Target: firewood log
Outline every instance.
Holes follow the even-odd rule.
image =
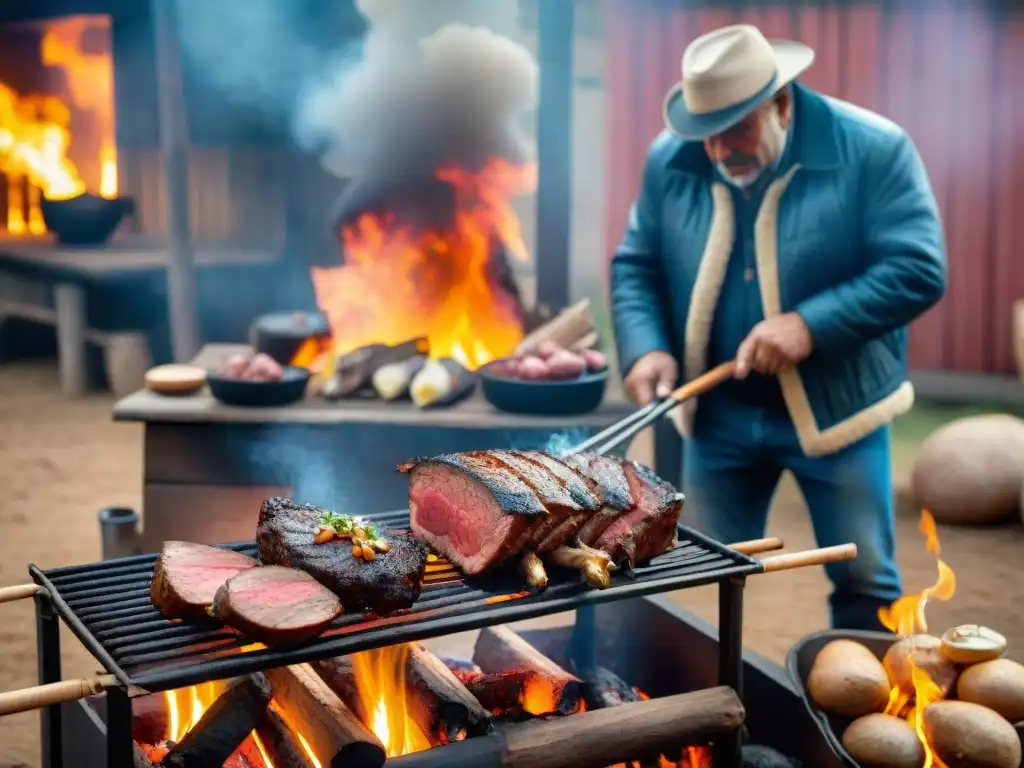
[[[406,662],[405,678],[408,714],[430,741],[435,745],[485,733],[490,729],[490,714],[441,660],[419,643],[410,644]],[[340,657],[311,663],[313,668],[325,682],[364,723],[367,718],[358,695],[358,686],[350,657]]]
[[[242,743],[261,720],[272,697],[271,685],[264,674],[257,673],[247,677],[232,681],[178,744],[174,746],[160,764],[169,768],[203,768],[222,765]]]
[[[724,686],[664,698],[625,704],[619,707],[582,713],[573,716],[510,726],[487,735],[449,745],[443,751],[429,750],[388,760],[388,768],[477,768],[488,765],[500,765],[504,768],[598,768],[619,763],[629,764],[663,754],[679,754],[684,746],[711,743],[736,732],[743,722],[745,710],[734,691]]]
[[[473,660],[484,673],[509,676],[508,681],[518,681],[520,701],[525,712],[533,715],[554,714],[568,715],[579,710],[582,695],[581,681],[546,657],[513,631],[503,626],[486,628],[480,632],[474,651]]]
[[[295,736],[285,723],[282,717],[276,709],[276,704],[272,704],[268,709],[263,719],[256,729],[256,733],[261,743],[272,763],[273,768],[312,768],[312,765],[306,756]]]
[[[274,697],[283,719],[292,730],[303,733],[312,751],[323,766],[334,768],[381,768],[386,758],[385,749],[378,739],[306,663],[271,670],[266,673],[273,687]]]

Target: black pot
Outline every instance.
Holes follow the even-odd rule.
[[[107,199],[87,193],[75,197],[62,200],[51,200],[44,197],[40,203],[42,216],[48,230],[54,234],[58,242],[66,245],[85,246],[103,245],[108,241],[125,216],[133,216],[135,212],[135,201],[130,198],[119,198]]]
[[[250,326],[250,343],[256,352],[266,354],[282,365],[288,365],[303,344],[308,340],[329,336],[329,327],[325,316],[318,312],[279,312],[265,314],[256,318]]]

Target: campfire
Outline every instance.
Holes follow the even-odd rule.
[[[928,551],[936,557],[938,574],[934,585],[917,594],[905,595],[878,613],[881,623],[900,638],[888,648],[881,660],[869,648],[852,640],[834,640],[819,650],[807,680],[809,695],[821,709],[849,724],[833,720],[833,730],[842,730],[842,745],[858,763],[898,768],[951,768],[976,765],[992,768],[1017,768],[1021,762],[1020,730],[1024,720],[1024,666],[1003,658],[1007,639],[991,629],[974,625],[955,627],[938,636],[930,634],[924,610],[930,600],[948,601],[956,593],[956,578],[952,569],[940,558],[941,550],[934,520],[926,509],[921,515],[920,526]]]
[[[98,16],[72,16],[44,23],[39,39],[39,58],[42,66],[57,69],[63,76],[63,86],[29,91],[0,77],[0,169],[6,184],[6,231],[13,235],[42,235],[46,230],[40,207],[41,197],[56,200],[72,198],[90,189],[109,199],[117,196],[117,162],[114,132],[113,67],[110,46],[110,19]],[[25,35],[31,37],[37,27],[26,25]]]
[[[419,643],[405,644],[270,671],[227,682],[207,683],[138,699],[134,712],[136,765],[172,768],[222,765],[228,768],[324,768],[332,765],[379,766],[384,760],[442,748],[451,743],[481,738],[518,723],[560,721],[585,712],[648,700],[647,696],[602,667],[580,676],[560,667],[507,627],[483,629],[471,660],[440,659]],[[677,751],[615,765],[610,768],[710,768],[711,760],[708,747],[680,745]]]

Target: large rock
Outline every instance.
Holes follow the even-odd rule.
[[[1018,514],[1024,492],[1024,420],[1005,414],[990,414],[956,420],[935,431],[921,445],[911,477],[911,489],[916,503],[931,512],[937,521],[950,524],[994,524],[1006,522]]]

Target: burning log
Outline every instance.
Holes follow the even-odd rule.
[[[392,346],[377,344],[359,348],[338,356],[328,379],[322,386],[321,393],[324,397],[333,400],[348,396],[365,387],[369,386],[374,373],[383,366],[404,361],[428,351],[428,341],[424,336]]]
[[[359,719],[312,669],[308,663],[275,669],[267,672],[281,716],[292,730],[303,733],[312,752],[323,765],[336,768],[381,768],[386,758],[386,752],[380,741],[362,723]]]
[[[582,687],[583,697],[588,710],[604,709],[643,700],[642,696],[632,687],[610,670],[601,666],[595,666],[586,673]]]
[[[725,686],[653,700],[631,703],[622,706],[517,726],[447,746],[440,755],[431,750],[391,759],[388,768],[477,768],[484,765],[501,765],[505,768],[541,768],[552,765],[561,768],[598,768],[616,763],[643,760],[663,754],[678,754],[683,746],[710,743],[736,731],[744,721],[744,709],[734,691]]]
[[[242,743],[262,719],[272,697],[271,685],[264,674],[257,673],[231,682],[224,691],[203,714],[199,720],[171,750],[160,764],[169,768],[202,768],[222,765]]]
[[[482,629],[475,646],[473,661],[486,675],[502,677],[501,681],[477,680],[468,687],[472,692],[475,687],[481,695],[505,697],[499,702],[507,705],[510,710],[520,707],[525,713],[535,715],[556,714],[569,715],[579,710],[581,699],[581,681],[546,657],[507,627],[499,626]],[[484,683],[493,687],[484,691]],[[495,707],[488,707],[494,713]],[[499,700],[491,699],[493,704]]]
[[[140,746],[138,742],[133,742],[133,768],[153,768],[153,763],[149,758],[144,748]]]
[[[450,669],[430,651],[417,642],[409,645],[405,663],[405,682],[407,714],[434,745],[455,741],[489,732],[491,725],[490,714]],[[359,695],[356,675],[349,656],[313,662],[312,667],[339,698],[366,723],[369,713],[364,712]]]
[[[272,768],[311,768],[311,765],[294,735],[276,709],[276,705],[272,704],[268,709],[263,719],[256,729],[256,733],[272,764]]]

